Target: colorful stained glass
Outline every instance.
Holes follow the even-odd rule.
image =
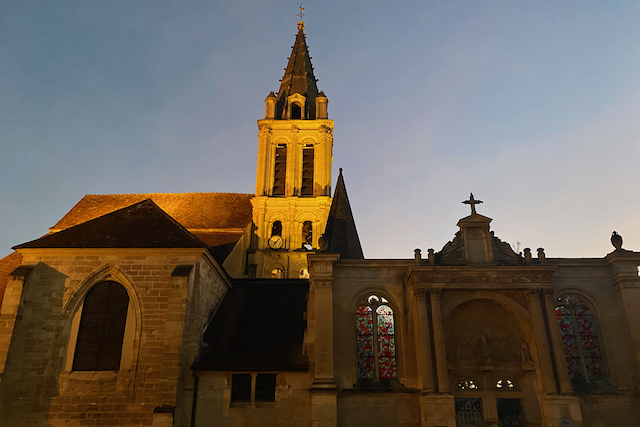
[[[556,311],[557,317],[565,352],[565,357],[567,362],[570,379],[576,379],[581,377],[580,357],[579,354],[570,311],[565,306],[557,306]]]
[[[379,373],[379,379],[388,379],[396,377],[396,366],[395,357],[378,357]]]
[[[373,307],[366,305],[360,306],[356,312],[358,378],[376,378],[376,370],[378,379],[386,379],[395,378],[397,374],[396,357],[395,328],[393,310],[386,304],[387,300],[371,294],[367,300]],[[377,306],[382,299],[383,305]],[[374,331],[374,323],[376,326]]]
[[[358,378],[375,378],[375,358],[374,347],[373,324],[373,314],[372,309],[368,306],[362,306],[357,309],[356,316],[357,349],[358,369]]]
[[[582,355],[584,360],[586,372],[588,380],[604,379],[604,373],[600,349],[596,332],[593,315],[589,309],[585,306],[578,306],[575,313],[578,332],[582,347]]]
[[[382,305],[376,309],[377,318],[378,352],[379,378],[395,378],[396,374],[396,363],[395,359],[396,349],[394,336],[395,332],[393,311],[388,305]]]

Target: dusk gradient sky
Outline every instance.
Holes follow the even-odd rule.
[[[625,249],[640,250],[640,1],[482,1],[324,1],[305,2],[306,34],[319,87],[329,98],[329,117],[335,121],[333,183],[341,166],[366,258],[412,258],[414,248],[439,250],[455,235],[457,220],[469,214],[469,207],[460,203],[472,193],[483,202],[477,212],[493,218],[492,229],[502,240],[530,248],[544,247],[548,257],[601,257],[614,249],[608,241],[613,229],[623,235]],[[258,120],[264,116],[264,99],[271,90],[277,91],[295,36],[299,1],[248,0],[151,0],[69,1],[3,0],[0,6],[0,257],[12,252],[10,247],[42,236],[85,194],[168,192],[255,192]]]

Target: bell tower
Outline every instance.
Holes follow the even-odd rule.
[[[318,249],[318,239],[325,228],[331,204],[331,174],[333,135],[333,121],[328,119],[328,98],[318,90],[305,38],[303,22],[298,22],[298,31],[278,93],[271,92],[265,99],[265,118],[258,120],[259,136],[256,187],[256,197],[252,198],[254,231],[251,251],[248,258],[251,274],[253,269],[257,278],[279,277],[284,278],[300,278],[307,274],[307,253]]]

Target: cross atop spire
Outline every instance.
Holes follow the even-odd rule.
[[[307,15],[302,11],[305,9],[302,5],[302,3],[300,3],[300,8],[299,6],[300,11],[299,14],[296,15],[300,17],[300,22],[303,22],[303,17]]]
[[[470,197],[469,200],[464,201],[461,203],[471,205],[471,214],[477,214],[475,206],[476,204],[480,204],[484,202],[483,201],[474,199],[474,197],[472,193],[470,193]]]

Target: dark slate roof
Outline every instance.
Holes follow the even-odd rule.
[[[150,198],[140,202],[66,229],[14,247],[14,249],[31,248],[204,248],[208,246],[192,234],[179,223],[156,205]]]
[[[276,110],[276,118],[283,118],[283,109],[287,96],[298,93],[307,97],[307,118],[315,119],[315,99],[318,95],[318,91],[306,41],[304,31],[304,23],[298,23],[298,32],[288,62],[280,87],[277,97]]]
[[[350,206],[342,173],[342,169],[340,169],[332,203],[327,221],[327,225],[325,231],[325,237],[328,243],[327,252],[340,254],[341,259],[364,259],[363,253],[352,212]]]
[[[308,280],[292,279],[285,280],[267,279],[235,279],[232,287],[226,294],[204,333],[202,350],[192,368],[196,370],[246,370],[261,371],[307,370],[308,360],[303,348],[303,342],[306,325],[305,315],[307,307]]]

